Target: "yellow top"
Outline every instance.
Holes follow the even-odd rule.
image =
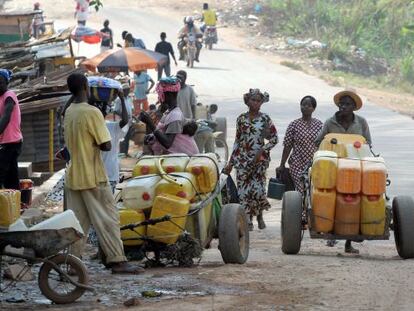
[[[64,135],[66,144],[69,151],[71,160],[66,172],[66,178],[65,182],[68,187],[73,190],[82,190],[91,189],[96,187],[101,183],[108,181],[105,169],[101,156],[100,145],[111,140],[111,136],[107,128],[101,111],[95,107],[85,103],[70,104],[72,105],[66,111],[64,122]]]
[[[207,27],[208,26],[216,26],[217,20],[216,13],[212,10],[208,9],[210,10],[204,10],[203,13],[203,20]]]

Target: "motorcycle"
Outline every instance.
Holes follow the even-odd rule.
[[[187,67],[193,68],[194,66],[194,61],[196,57],[197,48],[196,43],[197,45],[197,39],[195,35],[191,34],[189,34],[184,38],[185,44],[184,48],[185,54],[185,59],[187,63]]]
[[[213,46],[213,44],[217,44],[218,41],[217,30],[215,26],[207,26],[204,32],[204,42],[208,49],[211,50]]]

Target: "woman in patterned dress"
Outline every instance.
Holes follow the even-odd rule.
[[[244,102],[249,107],[249,111],[242,114],[237,118],[236,135],[232,154],[229,163],[223,172],[230,174],[234,166],[236,169],[237,185],[240,201],[250,218],[249,229],[253,230],[252,216],[257,216],[258,225],[259,229],[264,229],[266,226],[263,219],[263,210],[267,210],[271,207],[266,196],[266,171],[269,166],[270,158],[270,150],[278,143],[277,131],[271,119],[267,114],[260,112],[261,105],[269,100],[269,94],[263,93],[258,89],[250,89],[249,93],[244,95]],[[269,142],[265,144],[265,138]]]
[[[315,140],[322,128],[323,124],[320,120],[311,117],[316,108],[317,103],[314,97],[310,96],[305,96],[300,103],[300,108],[302,113],[302,117],[291,122],[287,129],[284,140],[284,147],[280,165],[275,171],[280,172],[285,169],[285,164],[288,159],[289,169],[296,190],[303,194],[304,190],[304,186],[301,177],[306,167],[310,163],[317,148],[315,144]]]

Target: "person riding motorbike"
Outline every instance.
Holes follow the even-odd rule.
[[[195,61],[199,62],[199,57],[202,46],[201,42],[197,39],[202,37],[202,33],[199,28],[195,25],[194,24],[194,20],[192,16],[189,16],[185,18],[185,23],[184,27],[181,28],[179,32],[178,37],[180,40],[179,44],[178,42],[178,47],[180,55],[180,60],[184,60],[185,56],[184,52],[184,48],[186,44],[184,38],[189,36],[191,33],[196,39],[196,49]]]
[[[207,27],[214,27],[216,30],[217,20],[217,15],[215,11],[209,8],[209,7],[208,3],[204,3],[203,6],[203,11],[201,19],[202,23],[203,21],[203,26],[199,28],[204,34]],[[216,31],[216,35],[217,37],[217,33]]]

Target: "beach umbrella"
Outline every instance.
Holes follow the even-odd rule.
[[[92,58],[86,60],[80,64],[91,71],[108,72],[123,72],[132,71],[134,72],[149,69],[154,69],[163,64],[168,60],[167,56],[150,50],[133,47],[126,48],[108,50],[101,53]]]

